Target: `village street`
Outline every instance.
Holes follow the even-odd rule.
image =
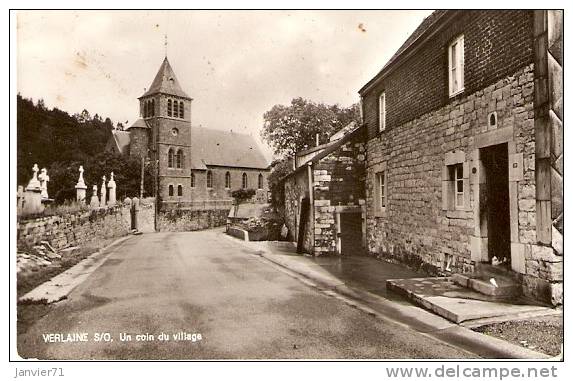
[[[155,233],[132,237],[114,248],[105,263],[71,293],[67,299],[58,303],[19,338],[19,355],[28,358],[55,359],[191,359],[372,358],[467,358],[469,353],[398,325],[383,321],[305,284],[266,262],[238,242],[224,236],[221,229],[198,232],[178,233]],[[88,341],[52,342],[69,340],[81,340],[83,333],[87,333]],[[188,333],[177,340],[173,336],[178,332]],[[162,333],[169,335],[170,340],[160,340]]]

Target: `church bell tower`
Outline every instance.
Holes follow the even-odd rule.
[[[149,157],[154,165],[154,170],[156,177],[157,196],[161,202],[159,206],[161,210],[170,209],[177,205],[191,200],[191,169],[191,105],[192,99],[183,91],[166,56],[149,89],[139,98],[140,104],[140,116],[150,128],[150,134],[148,143]]]

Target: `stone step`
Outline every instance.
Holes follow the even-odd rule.
[[[464,275],[460,274],[453,274],[452,279],[458,285],[471,289],[482,294],[498,298],[509,298],[516,297],[521,295],[521,285],[510,277],[497,274]],[[497,286],[490,281],[491,279],[495,279]]]

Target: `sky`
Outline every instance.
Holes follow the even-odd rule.
[[[248,133],[258,138],[267,157],[271,157],[271,150],[260,138],[264,113],[277,104],[289,104],[292,98],[302,97],[313,101],[348,106],[359,101],[358,90],[377,73],[430,11],[419,10],[397,11],[19,11],[17,19],[17,89],[22,96],[36,100],[42,98],[49,108],[56,107],[72,114],[88,109],[89,113],[111,118],[114,122],[133,123],[138,117],[138,97],[149,87],[166,54],[182,87],[193,98],[192,125]]]

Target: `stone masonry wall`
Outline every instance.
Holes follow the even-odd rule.
[[[313,166],[314,208],[314,255],[329,254],[335,254],[337,249],[337,238],[336,207],[357,206],[365,204],[365,192],[364,188],[365,176],[365,144],[355,140],[344,145],[334,152],[322,159]]]
[[[122,206],[114,206],[116,207],[100,208],[59,216],[42,217],[31,220],[22,220],[17,223],[17,245],[37,245],[41,241],[47,241],[57,250],[71,246],[81,245],[91,241],[127,235],[131,227],[129,208]]]
[[[207,229],[226,225],[227,217],[230,209],[193,210],[189,210],[175,209],[176,210],[162,211],[158,213],[158,230],[164,232],[166,231],[171,232],[194,231]]]
[[[517,209],[511,212],[520,243],[532,246],[536,244],[535,205],[535,153],[533,107],[533,63],[481,90],[459,97],[446,106],[404,124],[391,128],[378,137],[369,140],[367,146],[367,245],[371,253],[399,260],[437,272],[444,268],[446,259],[451,256],[451,269],[460,272],[473,271],[474,262],[471,257],[471,238],[474,234],[476,223],[479,219],[473,209],[479,174],[471,174],[468,180],[471,184],[468,201],[465,210],[443,210],[443,171],[447,154],[462,157],[466,167],[465,174],[478,165],[472,156],[480,135],[488,133],[511,134],[509,144],[515,153],[523,155],[523,178],[516,182]],[[382,216],[376,213],[374,199],[374,183],[376,168],[384,165],[387,177],[387,200],[386,213]],[[488,127],[488,114],[496,111],[498,119],[497,126]]]

